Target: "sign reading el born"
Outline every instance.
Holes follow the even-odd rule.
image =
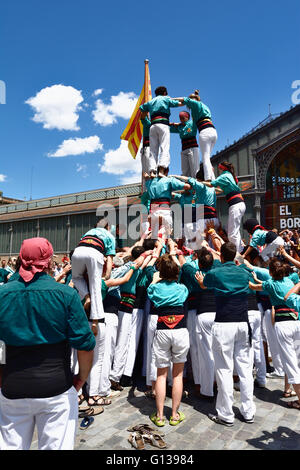
[[[299,229],[300,227],[300,202],[296,202],[292,203],[283,205],[279,205],[279,211],[280,229]]]

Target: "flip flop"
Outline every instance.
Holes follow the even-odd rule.
[[[185,419],[185,417],[184,413],[183,413],[179,411],[178,412],[179,417],[176,421],[171,415],[169,422],[170,425],[175,426],[177,425]]]
[[[161,419],[157,416],[156,412],[154,412],[150,417],[151,420],[155,425],[159,427],[163,427],[165,424],[165,418]]]
[[[128,440],[131,444],[134,447],[138,450],[144,450],[145,446],[144,440],[142,435],[141,434],[137,432],[133,432],[129,437]]]
[[[291,401],[287,402],[287,406],[288,408],[292,408],[295,409],[300,410],[300,404],[298,400],[294,400],[296,401]]]
[[[103,413],[104,412],[104,408],[99,406],[100,407],[92,408],[92,407],[87,410],[87,411],[79,413],[79,418],[84,418],[92,416],[96,416]]]
[[[292,390],[288,392],[284,392],[282,396],[285,398],[289,398],[297,396],[296,392]]]
[[[89,410],[90,410],[91,407],[89,406],[81,406],[83,407],[79,407],[79,413],[86,412]]]
[[[92,417],[84,417],[80,424],[80,429],[83,430],[87,429],[94,421],[94,418]]]

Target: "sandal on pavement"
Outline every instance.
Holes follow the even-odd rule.
[[[179,418],[177,420],[175,419],[171,416],[169,422],[170,425],[175,426],[177,425],[185,419],[185,416],[183,412],[178,411]]]
[[[157,416],[156,412],[154,412],[150,417],[150,419],[156,426],[161,427],[165,425],[165,418],[162,419]]]
[[[99,397],[98,399],[92,398],[94,397],[89,397],[88,401],[88,405],[93,407],[110,405],[112,402],[111,400],[104,397]],[[93,401],[93,403],[90,403],[90,401]]]
[[[297,396],[296,392],[292,390],[284,392],[282,396],[284,397],[282,398],[289,398]]]
[[[161,435],[157,433],[146,433],[148,434],[143,434],[142,437],[143,437],[145,441],[150,443],[154,446],[159,448],[162,449],[167,447],[166,443],[163,439]]]
[[[81,395],[79,396],[78,397],[78,406],[79,406],[86,400],[84,396],[85,395]]]
[[[300,404],[298,400],[294,400],[296,401],[291,401],[287,402],[287,406],[288,408],[292,408],[300,410]]]
[[[141,433],[142,434],[153,434],[153,433],[157,434],[161,436],[165,436],[165,434],[161,432],[159,432],[148,424],[137,424],[139,425],[135,425],[128,428],[127,431],[131,432],[136,431]]]
[[[96,416],[103,413],[104,412],[104,408],[100,406],[99,406],[95,408],[90,407],[87,411],[80,412],[78,416],[80,417],[78,418],[83,418],[91,416]]]
[[[143,450],[145,447],[145,445],[143,437],[140,433],[136,432],[134,432],[129,436],[128,440],[131,444],[134,447],[138,450]]]

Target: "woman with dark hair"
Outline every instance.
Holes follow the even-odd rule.
[[[242,251],[242,246],[240,230],[241,221],[246,209],[245,203],[238,185],[238,180],[236,176],[234,166],[230,163],[225,161],[217,165],[221,173],[214,181],[208,182],[204,182],[204,184],[210,187],[219,187],[225,195],[229,207],[228,224],[228,237],[229,241],[235,244],[238,252]]]
[[[299,314],[294,308],[287,306],[285,297],[294,286],[293,280],[286,276],[286,268],[284,264],[276,258],[272,258],[269,265],[269,269],[272,279],[258,284],[249,283],[249,287],[254,290],[259,291],[264,290],[268,292],[274,310],[273,321],[275,325],[275,329],[278,340],[280,355],[285,373],[289,384],[292,384],[295,391],[298,397],[298,400],[290,402],[287,405],[292,408],[300,409],[300,352],[299,348],[300,340],[300,324],[298,320]]]
[[[173,363],[172,414],[169,421],[170,425],[176,425],[185,419],[184,413],[178,411],[183,391],[183,370],[189,348],[189,335],[186,326],[186,320],[184,308],[184,304],[188,296],[188,291],[187,287],[177,282],[179,274],[180,267],[174,260],[172,255],[177,253],[171,251],[170,254],[163,255],[160,259],[159,264],[159,277],[154,276],[153,280],[147,291],[149,299],[153,302],[158,317],[156,334],[154,339],[153,348],[157,369],[157,380],[155,386],[155,390],[157,411],[152,414],[150,418],[154,424],[160,427],[165,425],[165,419],[163,411],[166,394],[166,382],[169,368]]]

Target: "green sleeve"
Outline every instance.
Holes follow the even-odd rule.
[[[68,305],[67,328],[67,336],[70,344],[74,349],[81,350],[90,351],[94,349],[96,343],[95,338],[93,334],[90,329],[86,314],[80,301],[78,293],[75,290]]]

